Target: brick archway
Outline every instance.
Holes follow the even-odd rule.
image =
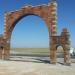
[[[62,49],[60,49],[60,52],[58,52],[58,53],[62,53],[63,52],[63,56],[62,56],[62,54],[61,55],[60,57],[62,56],[62,57],[64,57],[64,64],[66,64],[68,62],[70,63],[69,58],[71,58],[69,57],[69,53],[68,53],[70,51],[68,49],[69,48],[69,44],[67,48],[66,45],[63,44],[58,44],[58,45],[56,45],[56,51],[55,54],[57,59],[57,52],[59,47],[61,47]],[[57,60],[55,59],[57,61]],[[69,57],[69,58],[68,57]],[[62,64],[63,64],[63,63]]]
[[[19,17],[15,22],[14,21],[10,27],[9,32],[9,37],[7,37],[8,40],[11,39],[11,36],[14,29],[17,23],[23,19],[24,18],[28,16],[32,16],[32,15],[42,19],[45,23],[46,22],[46,24],[47,30],[48,28],[47,22],[42,18],[40,16],[33,14],[26,14],[21,17]],[[48,30],[48,31],[49,31],[50,30]]]
[[[3,37],[5,41],[4,44],[5,44],[4,47],[4,52],[3,56],[4,58],[2,59],[8,59],[10,54],[10,40],[12,32],[17,22],[21,19],[27,15],[36,15],[41,17],[45,22],[48,28],[49,36],[49,38],[50,42],[49,40],[50,51],[50,55],[51,63],[55,64],[56,62],[56,48],[57,44],[61,44],[63,47],[65,52],[64,53],[64,61],[65,59],[64,63],[69,64],[70,62],[70,57],[69,52],[70,48],[69,33],[67,30],[68,29],[63,29],[63,30],[60,36],[57,35],[57,29],[56,31],[57,27],[56,24],[57,26],[57,4],[55,0],[54,1],[48,4],[48,5],[34,6],[36,7],[30,6],[26,6],[22,8],[19,10],[13,12],[9,12],[5,14],[5,24],[4,37]]]
[[[35,15],[39,16],[45,21],[47,26],[50,33],[50,35],[52,35],[56,34],[56,26],[55,28],[56,24],[56,22],[57,18],[56,20],[57,11],[56,13],[57,9],[56,4],[55,3],[51,3],[53,4],[39,6],[35,7],[31,6],[28,6],[24,7],[17,11],[7,13],[5,19],[6,19],[5,22],[5,29],[4,36],[8,41],[10,39],[11,33],[13,30],[13,29],[18,21],[22,18],[27,15]]]
[[[71,63],[70,58],[70,39],[69,41],[70,35],[66,28],[64,30],[63,28],[61,35],[60,36],[56,35],[58,36],[51,36],[51,40],[50,45],[51,46],[50,49],[50,53],[51,63],[56,63],[56,54],[57,48],[60,44],[63,48],[64,54],[64,64],[68,64],[69,65]]]
[[[6,47],[5,52],[5,58],[7,58],[9,54],[8,55],[10,48],[10,40],[12,32],[17,22],[24,17],[28,15],[36,15],[42,18],[45,22],[48,28],[49,34],[49,39],[50,37],[51,36],[56,35],[56,29],[57,15],[57,3],[55,2],[53,2],[47,5],[35,6],[37,7],[30,6],[26,6],[22,8],[19,10],[12,12],[10,12],[6,13],[5,18],[5,25],[4,38],[5,38],[8,45],[8,47]]]

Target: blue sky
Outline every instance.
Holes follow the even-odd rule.
[[[27,47],[25,48],[30,47],[49,47],[48,43],[49,44],[48,40],[49,42],[48,31],[46,25],[46,24],[43,19],[37,16],[30,15],[30,16],[25,17],[19,21],[16,25],[12,34],[11,43],[11,47]],[[58,19],[57,30],[59,35],[60,33],[61,32],[63,28],[67,27],[70,32],[71,36],[71,43],[74,48],[75,46],[75,38],[74,40],[75,35],[74,31],[75,27],[75,0],[57,0],[58,6]],[[0,34],[3,34],[4,28],[4,13],[7,12],[14,11],[19,9],[24,6],[28,5],[32,5],[36,6],[37,5],[48,4],[49,0],[0,0]]]

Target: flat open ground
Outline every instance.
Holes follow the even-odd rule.
[[[51,63],[49,62],[50,60],[48,56],[49,52],[49,50],[47,49],[16,49],[12,51],[11,50],[11,55],[9,60],[3,61],[5,60],[0,60],[0,75],[75,75],[75,58],[72,58],[72,62],[71,66],[66,66],[60,63],[63,63],[63,58],[58,58],[57,61],[58,61],[56,65],[49,64]],[[26,55],[27,54],[29,55]]]
[[[12,56],[11,55],[10,60],[6,61],[2,60],[0,60],[0,75],[75,75],[75,63],[72,63],[71,66],[66,66],[59,63],[58,63],[55,65],[50,64],[48,61],[49,58],[47,57],[32,57],[24,56],[26,57],[21,56],[23,57],[19,56],[15,56],[17,57]],[[61,61],[59,57],[58,61]],[[72,60],[75,61],[75,59]],[[62,57],[61,59],[63,60]]]

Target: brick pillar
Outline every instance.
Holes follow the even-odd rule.
[[[8,18],[10,18],[10,20],[11,20],[10,16],[10,13],[7,13],[5,16],[5,20],[4,33],[4,40],[5,38],[4,47],[2,59],[7,60],[5,59],[9,59],[10,53],[10,35],[11,31],[9,31],[9,26],[10,26],[12,22],[10,21],[10,22],[9,24],[9,19]]]
[[[65,46],[64,53],[64,64],[66,65],[70,65],[71,64],[70,55],[70,47],[69,46]]]
[[[4,50],[3,58],[4,60],[8,60],[9,58],[9,51],[8,50]]]
[[[1,58],[5,60],[9,59],[10,53],[10,51],[6,49],[5,49],[3,54],[3,58]]]
[[[52,36],[50,39],[50,60],[51,64],[56,64],[56,36]]]
[[[51,6],[50,13],[51,17],[50,20],[50,32],[51,36],[56,36],[57,34],[57,5],[56,1],[52,1],[54,2],[51,2]]]
[[[6,40],[5,45],[3,52],[3,56],[2,59],[7,60],[5,59],[9,59],[10,53],[10,42],[9,44]]]
[[[69,65],[70,65],[71,62],[70,57],[70,35],[67,29],[65,27],[62,32],[61,36],[63,36],[65,40],[65,42],[62,42],[64,46],[64,64]]]
[[[50,60],[51,64],[56,64],[56,46],[55,48],[53,44],[50,48],[50,58],[51,62]]]
[[[2,59],[2,51],[4,50],[0,49],[0,59]]]
[[[54,42],[53,44],[54,40],[53,42],[53,36],[56,36],[57,34],[57,5],[56,1],[52,1],[51,3],[50,14],[51,15],[50,20],[50,60],[52,61],[49,61],[53,64],[56,64],[56,48]]]
[[[4,41],[3,37],[4,36],[0,37],[0,59],[2,59],[2,57],[4,46]]]

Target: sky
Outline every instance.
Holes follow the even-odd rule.
[[[48,31],[45,21],[40,17],[32,15],[28,15],[30,16],[27,16],[21,19],[16,25],[13,31],[11,39],[11,47],[20,47],[25,48],[23,47],[28,48],[45,48],[49,47],[49,38]],[[57,0],[58,7],[57,8],[57,18],[58,16],[57,25],[57,31],[59,36],[63,28],[67,28],[69,30],[71,37],[71,46],[74,47],[75,47],[75,38],[74,40],[75,35],[74,30],[75,32],[75,0]],[[22,7],[26,6],[27,5],[31,5],[35,6],[44,4],[48,4],[49,2],[49,0],[0,0],[0,34],[3,34],[4,30],[4,14],[7,12],[9,12],[13,11],[18,10]]]

